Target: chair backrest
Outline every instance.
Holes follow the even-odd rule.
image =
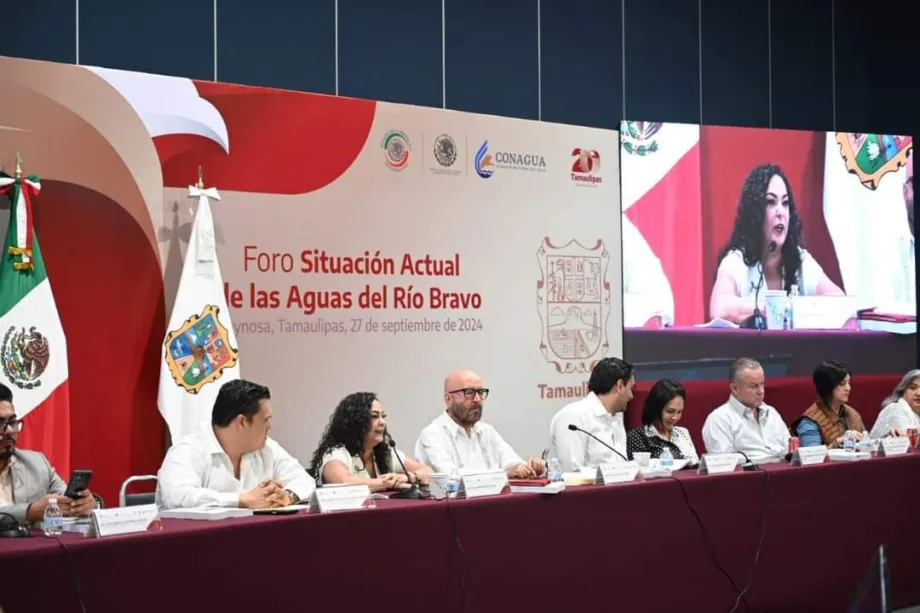
[[[140,475],[130,477],[122,484],[119,495],[119,507],[134,506],[148,504],[153,504],[155,501],[155,492],[148,492],[129,494],[127,492],[129,486],[134,483],[141,482],[157,482],[157,475]]]

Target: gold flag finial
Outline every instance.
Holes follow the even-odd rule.
[[[21,155],[19,151],[17,151],[16,156],[16,160],[15,177],[20,180],[22,176],[22,160]]]
[[[203,189],[204,185],[203,180],[203,173],[202,168],[203,167],[199,166],[198,171],[198,175],[197,188],[199,189]]]

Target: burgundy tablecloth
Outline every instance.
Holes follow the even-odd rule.
[[[698,525],[684,499],[684,492],[700,517],[724,568],[738,586],[744,585],[760,538],[765,499],[768,505],[766,534],[744,611],[844,611],[878,544],[887,545],[892,573],[892,595],[897,607],[920,602],[920,533],[914,526],[920,511],[920,490],[914,485],[920,468],[920,453],[902,457],[800,468],[769,464],[764,471],[705,477],[683,472],[677,478],[602,487],[571,488],[558,496],[514,495],[464,501],[383,501],[378,509],[318,516],[305,514],[213,522],[167,521],[162,532],[103,539],[84,539],[69,534],[57,540],[41,538],[0,541],[0,602],[6,613],[78,613],[77,582],[88,613],[244,611],[365,611],[386,605],[386,610],[495,612],[522,611],[729,611],[736,596],[727,578],[718,571]]]

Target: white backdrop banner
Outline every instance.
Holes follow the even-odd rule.
[[[522,455],[539,454],[548,444],[549,419],[559,407],[584,394],[592,363],[605,356],[622,356],[621,264],[617,132],[380,103],[365,145],[345,173],[318,191],[293,196],[221,191],[223,199],[214,209],[226,295],[243,365],[242,377],[271,386],[275,411],[273,436],[306,463],[339,399],[354,391],[375,391],[389,414],[389,429],[402,448],[411,450],[421,429],[443,410],[443,377],[454,368],[472,368],[492,391],[482,413]],[[166,201],[179,200],[184,194],[169,188]]]

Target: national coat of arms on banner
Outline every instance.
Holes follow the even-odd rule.
[[[22,389],[34,389],[41,385],[40,377],[46,369],[50,360],[50,350],[48,339],[33,325],[27,330],[23,327],[11,326],[4,335],[2,342],[2,367],[4,375],[13,384]]]
[[[166,354],[165,358],[171,374],[176,384],[192,394],[197,394],[202,387],[220,378],[224,370],[233,367],[238,359],[238,350],[230,345],[227,329],[218,320],[219,306],[207,305],[200,315],[193,315],[177,330],[169,332],[166,338]]]
[[[542,324],[541,351],[548,362],[553,364],[559,373],[588,373],[595,362],[605,356],[608,350],[607,325],[611,307],[611,290],[608,278],[609,253],[601,239],[588,249],[574,239],[559,248],[547,236],[536,253],[542,274],[537,284],[537,306]]]
[[[908,155],[912,149],[912,136],[889,135],[866,133],[853,133],[837,132],[836,139],[844,162],[848,171],[857,175],[862,184],[870,190],[875,190],[885,174],[896,171],[907,162]]]
[[[634,155],[643,156],[649,155],[658,151],[659,146],[657,141],[653,138],[661,128],[663,124],[659,122],[627,121],[623,121],[621,127],[621,136],[622,148],[626,153]]]

